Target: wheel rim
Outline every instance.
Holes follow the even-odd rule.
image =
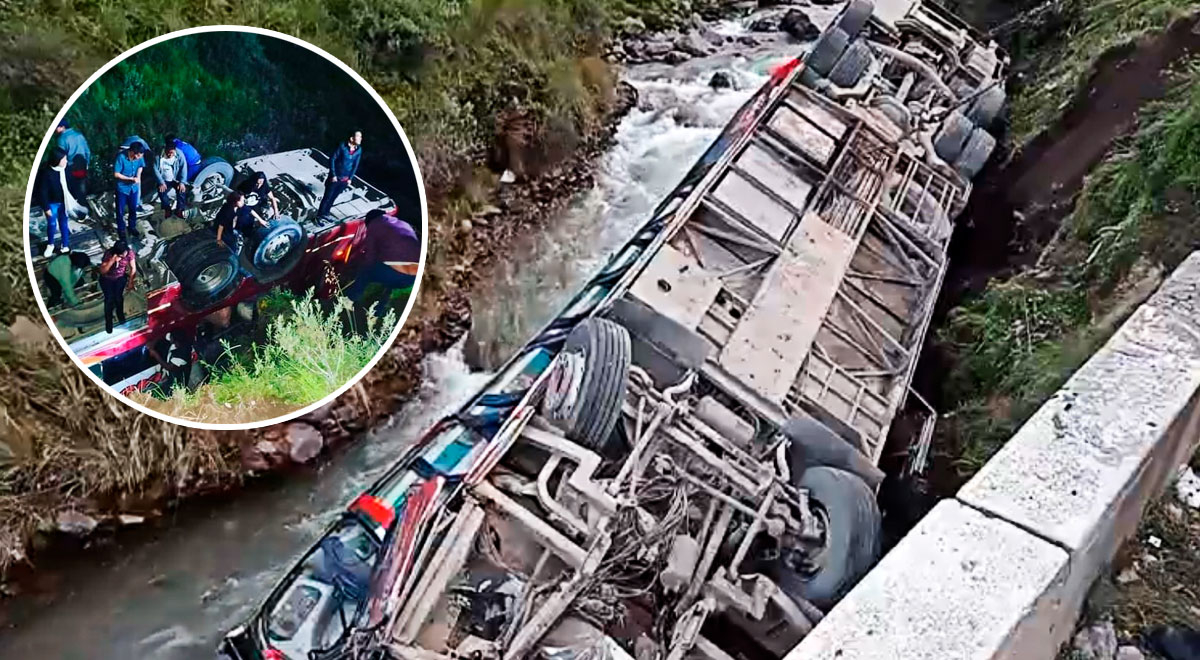
[[[233,266],[227,262],[218,262],[210,265],[203,269],[194,281],[194,287],[197,291],[205,293],[212,293],[219,289],[229,279],[233,272]]]
[[[211,175],[202,179],[197,187],[198,195],[201,201],[207,201],[215,198],[219,196],[223,186],[219,180],[220,177],[216,175]]]
[[[293,238],[290,234],[285,232],[277,235],[268,240],[263,247],[261,252],[264,262],[271,264],[277,264],[288,255],[294,244]]]
[[[564,352],[559,358],[554,369],[548,378],[545,405],[550,416],[562,420],[568,420],[572,418],[574,410],[582,384],[586,359],[582,353],[574,352]]]
[[[809,498],[809,511],[814,517],[819,533],[819,540],[809,546],[806,558],[806,566],[799,572],[805,579],[811,579],[820,571],[824,564],[825,555],[828,551],[830,522],[828,513],[823,504],[817,500]]]

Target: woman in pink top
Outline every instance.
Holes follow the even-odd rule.
[[[114,313],[118,324],[124,324],[125,318],[123,299],[125,291],[132,288],[136,272],[136,259],[134,253],[125,240],[119,239],[105,253],[100,266],[100,283],[104,298],[104,306],[106,331],[112,334]]]

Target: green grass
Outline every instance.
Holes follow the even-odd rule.
[[[1065,0],[1061,11],[1064,28],[1035,43],[1023,43],[1019,32],[1013,49],[1014,58],[1025,61],[1026,79],[1012,101],[1012,143],[1020,145],[1052,123],[1084,80],[1094,61],[1107,50],[1168,26],[1174,19],[1200,9],[1200,4],[1192,0]]]
[[[1137,133],[1116,147],[1107,159],[1089,177],[1081,194],[1075,211],[1067,221],[1075,240],[1086,247],[1087,256],[1077,277],[1089,283],[1108,285],[1120,278],[1140,256],[1146,255],[1172,269],[1196,246],[1200,231],[1191,227],[1195,224],[1192,201],[1200,191],[1200,66],[1191,63],[1182,73],[1180,81],[1167,97],[1142,111]],[[1174,216],[1184,216],[1173,223]]]
[[[266,343],[246,348],[226,345],[226,354],[231,366],[193,393],[180,392],[171,399],[177,413],[186,415],[187,409],[210,398],[221,406],[242,407],[264,402],[302,407],[321,399],[351,380],[383,347],[396,323],[396,316],[390,309],[381,320],[368,313],[365,328],[353,328],[352,305],[348,299],[339,298],[328,311],[310,295],[292,299],[287,309],[276,315],[269,325]]]

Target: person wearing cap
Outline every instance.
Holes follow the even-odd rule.
[[[50,257],[56,250],[62,254],[70,250],[70,233],[67,210],[70,194],[67,184],[66,165],[67,161],[66,152],[55,146],[42,172],[39,189],[40,193],[40,205],[46,218],[47,244],[42,257]],[[56,246],[56,228],[59,235]]]
[[[383,317],[388,307],[387,302],[394,290],[412,288],[418,273],[421,245],[411,225],[379,209],[374,209],[366,214],[363,261],[364,266],[353,283],[347,290],[346,295],[352,301],[359,303],[368,286],[373,283],[381,284],[385,290],[383,301],[375,308],[375,316]]]
[[[168,135],[161,152],[155,163],[153,170],[157,183],[158,198],[162,206],[164,218],[169,218],[173,215],[183,219],[187,204],[187,164],[184,156],[176,146],[176,141],[173,135]]]
[[[335,151],[331,160],[329,173],[326,180],[324,195],[318,209],[317,218],[323,218],[329,216],[331,208],[336,199],[350,184],[357,171],[361,156],[362,131],[355,130],[349,137],[347,141],[339,145]]]
[[[121,239],[126,239],[126,214],[128,217],[128,234],[136,239],[139,235],[136,229],[137,212],[140,202],[140,179],[145,166],[143,144],[139,141],[131,141],[127,148],[118,154],[114,164],[114,176],[116,180],[116,209],[118,234]]]
[[[250,178],[240,184],[238,189],[246,198],[246,208],[252,210],[261,217],[266,218],[269,214],[272,219],[279,217],[278,201],[272,190],[268,177],[264,172],[256,171]]]
[[[78,130],[71,127],[65,118],[56,126],[57,144],[66,154],[68,165],[68,173],[67,182],[71,193],[76,200],[82,200],[86,194],[86,178],[91,155],[88,144],[84,136]]]

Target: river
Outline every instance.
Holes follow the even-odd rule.
[[[426,378],[416,397],[387,423],[316,470],[256,484],[232,497],[185,506],[170,519],[118,537],[116,544],[94,550],[41,576],[42,589],[10,599],[0,643],[0,658],[161,659],[210,658],[222,633],[241,622],[294,560],[357,493],[377,477],[412,439],[486,380],[487,373],[467,366],[462,343],[448,352],[427,357]],[[639,105],[619,124],[612,149],[601,158],[595,187],[577,197],[541,231],[523,236],[473,291],[473,327],[468,339],[479,349],[476,367],[494,365],[550,319],[576,288],[624,241],[679,179],[735,111],[765,79],[767,65],[780,56],[800,54],[804,47],[775,36],[755,48],[730,45],[741,53],[727,52],[676,66],[642,65],[627,68],[625,77],[639,92]],[[707,82],[718,69],[733,73],[735,89],[712,90]],[[839,7],[812,7],[805,11],[823,28]],[[715,30],[731,35],[744,33],[744,21],[716,23]]]

